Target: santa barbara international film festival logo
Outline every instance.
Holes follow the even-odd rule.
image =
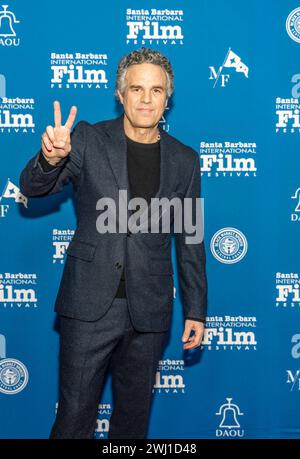
[[[61,229],[53,228],[52,233],[53,258],[52,258],[53,264],[64,264],[67,249],[75,233],[75,229]]]
[[[2,310],[21,309],[29,310],[38,308],[38,301],[36,293],[37,285],[37,273],[31,273],[17,272],[19,273],[0,272],[0,306]]]
[[[295,368],[297,369],[287,369],[286,372],[286,383],[289,387],[291,392],[295,390],[300,391],[300,368]],[[291,355],[293,359],[298,360],[300,357],[300,333],[295,333],[297,334],[292,335],[291,340],[292,345],[291,350]]]
[[[108,88],[107,68],[108,62],[108,58],[107,54],[93,53],[84,54],[79,52],[69,53],[63,53],[51,52],[50,59],[51,78],[50,83],[50,88],[67,89],[71,88],[104,89]]]
[[[201,175],[203,176],[220,178],[221,177],[256,177],[256,170],[257,172],[256,162],[257,144],[254,142],[232,142],[228,141],[220,142],[212,142],[200,141],[200,151],[199,151],[201,167]]]
[[[299,100],[300,96],[300,74],[294,74],[291,78],[291,83],[294,83],[291,87],[291,93],[289,97],[285,98],[280,97],[276,97],[275,103],[276,115],[276,123],[275,127],[276,133],[291,134],[300,133],[300,104]]]
[[[300,283],[299,273],[293,272],[289,273],[277,272],[275,278],[277,295],[275,305],[278,308],[291,308],[300,307],[300,297],[299,293]]]
[[[20,45],[20,38],[17,37],[16,29],[16,25],[20,23],[20,20],[17,19],[15,13],[7,8],[10,5],[0,5],[1,10],[0,11],[0,46],[6,47],[15,46],[15,47]]]
[[[239,230],[235,228],[229,227],[218,230],[212,237],[210,245],[211,251],[214,257],[219,261],[226,264],[230,264],[238,262],[245,256],[248,248],[247,240],[244,234]]]
[[[22,391],[26,386],[29,380],[28,371],[25,365],[21,361],[14,358],[6,358],[6,340],[4,335],[0,334],[0,393],[8,395],[13,395],[18,393]]]
[[[220,417],[221,420],[219,424],[218,429],[216,429],[216,437],[229,437],[233,438],[238,437],[244,437],[244,429],[241,428],[240,421],[239,417],[244,415],[244,414],[236,403],[232,403],[233,398],[231,397],[226,398],[227,403],[223,403],[215,414]]]
[[[247,65],[242,62],[241,58],[229,48],[224,60],[222,64],[217,70],[215,66],[209,66],[209,80],[214,80],[213,88],[215,88],[218,83],[221,88],[226,87],[231,77],[231,73],[224,73],[224,68],[227,69],[231,68],[235,70],[235,72],[242,73],[247,79],[248,77],[249,69]]]
[[[286,20],[286,30],[291,39],[299,43],[300,43],[300,7],[297,7],[297,8],[290,12]]]
[[[33,98],[15,97],[8,97],[6,94],[6,79],[4,74],[0,74],[0,133],[9,133],[16,134],[21,133],[23,134],[35,132],[35,124],[33,118],[35,106],[35,101]]]
[[[112,404],[110,403],[99,403],[98,406],[98,411],[95,428],[94,434],[94,438],[98,439],[107,437],[109,430],[110,422],[110,418],[112,414],[113,408]],[[56,416],[57,412],[59,406],[59,402],[57,401],[55,405],[55,414]]]
[[[136,10],[136,9],[127,8],[125,14],[125,18],[127,29],[126,40],[126,44],[133,45],[183,45],[183,40],[184,38],[182,28],[184,14],[183,10],[173,10],[167,9],[161,10],[154,8]]]
[[[19,188],[8,178],[5,185],[1,195],[0,196],[0,218],[2,217],[3,218],[7,216],[10,207],[8,199],[13,199],[15,203],[22,204],[27,208],[28,198],[21,193]]]
[[[181,394],[185,393],[184,372],[185,368],[185,364],[184,360],[177,360],[165,359],[159,361],[157,371],[156,371],[154,384],[152,389],[152,393],[163,394]]]
[[[256,347],[257,343],[255,334],[257,326],[257,320],[256,316],[236,316],[227,315],[223,316],[207,316],[203,339],[199,348],[216,351],[257,351]]]
[[[112,405],[109,403],[99,403],[98,406],[98,414],[96,422],[94,438],[104,438],[104,435],[108,435],[110,422],[110,418],[112,414]]]

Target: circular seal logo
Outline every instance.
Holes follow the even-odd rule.
[[[24,389],[28,382],[28,373],[27,369],[23,363],[18,360],[14,359],[7,358],[0,360],[0,392],[7,394],[16,394]]]
[[[286,22],[286,29],[289,36],[295,41],[299,43],[300,43],[300,7],[299,7],[295,9],[288,15]]]
[[[235,263],[241,260],[245,255],[247,251],[247,242],[246,238],[242,232],[234,228],[228,227],[222,229],[215,233],[212,238],[210,246],[212,253],[217,260],[223,263],[230,264]]]

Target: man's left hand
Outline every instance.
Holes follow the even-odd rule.
[[[203,338],[204,332],[204,324],[203,322],[195,321],[188,319],[186,320],[185,321],[185,327],[184,332],[182,336],[182,342],[187,344],[183,344],[183,349],[191,349],[200,346],[201,343]],[[193,336],[190,336],[193,329],[195,332]]]

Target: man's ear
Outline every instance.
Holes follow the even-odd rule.
[[[123,104],[123,97],[119,90],[117,88],[117,91],[119,98],[120,103]]]

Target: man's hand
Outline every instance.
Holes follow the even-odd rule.
[[[183,349],[191,349],[200,346],[201,343],[203,338],[204,332],[204,323],[187,319],[186,321],[185,319],[185,327],[184,332],[182,336],[182,342],[187,343],[183,345]],[[190,336],[192,329],[193,331],[194,329],[195,333],[191,338]]]
[[[54,165],[69,154],[71,150],[71,145],[70,134],[77,112],[77,106],[72,106],[67,120],[65,125],[61,125],[61,112],[60,105],[58,101],[54,101],[54,127],[50,125],[46,127],[46,131],[42,135],[42,151],[46,159],[49,163]]]

